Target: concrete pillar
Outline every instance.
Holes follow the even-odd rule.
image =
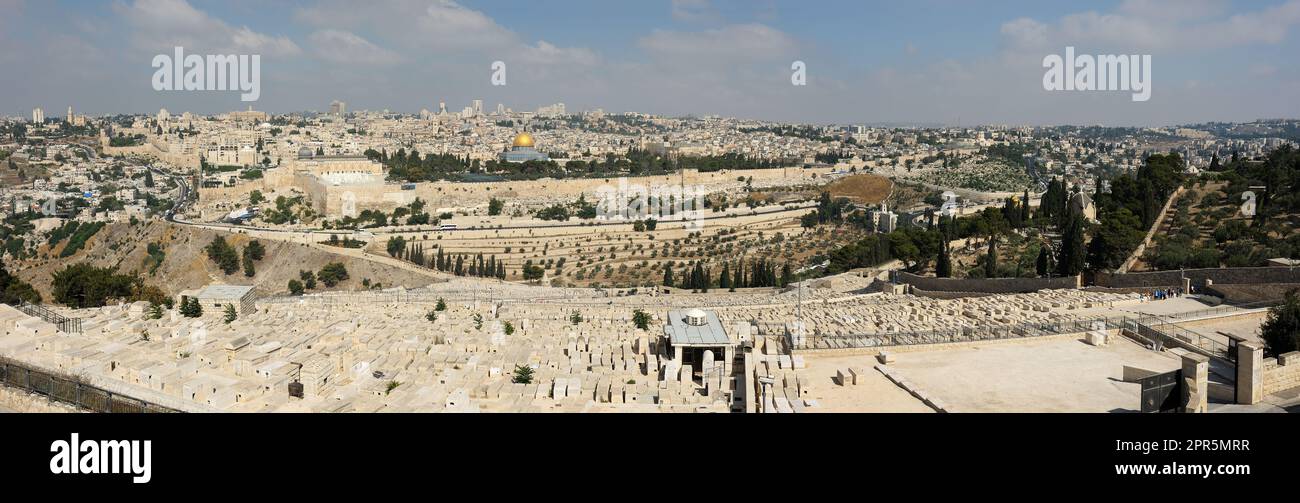
[[[680,366],[683,360],[683,346],[675,346],[674,349],[674,357],[673,361],[679,366]]]
[[[1263,348],[1256,342],[1240,342],[1237,346],[1237,374],[1236,385],[1237,389],[1236,400],[1238,404],[1249,405],[1257,403],[1263,400]]]
[[[725,375],[729,376],[733,373],[734,351],[732,347],[728,346],[723,348],[723,371]]]
[[[1208,380],[1209,358],[1203,355],[1186,351],[1179,351],[1182,362],[1182,373],[1185,404],[1182,412],[1189,413],[1203,413],[1208,412]]]

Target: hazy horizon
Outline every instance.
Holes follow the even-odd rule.
[[[938,0],[912,2],[671,0],[636,3],[583,0],[541,3],[433,0],[271,2],[190,0],[49,1],[0,0],[0,60],[9,70],[0,99],[2,114],[26,117],[38,106],[50,117],[61,117],[68,106],[91,115],[190,111],[205,115],[253,107],[271,113],[327,110],[332,99],[347,102],[349,110],[436,111],[441,101],[454,113],[479,98],[490,112],[499,103],[520,112],[563,101],[572,113],[591,109],[673,116],[723,116],[766,121],[817,124],[1162,126],[1300,118],[1300,69],[1291,62],[1300,44],[1293,29],[1300,21],[1300,0],[1109,0],[1081,7],[1072,2],[1005,1],[991,4]],[[189,54],[261,54],[261,99],[248,104],[234,92],[156,92],[151,86],[153,56],[170,53],[179,45]],[[1062,53],[1069,46],[1086,55],[1143,54],[1153,59],[1151,101],[1133,102],[1128,92],[1050,92],[1043,89],[1043,57]],[[493,62],[507,63],[507,86],[491,85]],[[807,86],[791,85],[791,64],[805,62]]]

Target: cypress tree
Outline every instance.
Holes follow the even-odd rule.
[[[1039,277],[1043,277],[1047,276],[1050,270],[1050,257],[1047,246],[1043,245],[1040,249],[1040,252],[1037,258],[1036,265],[1036,272]]]
[[[997,277],[997,264],[998,258],[996,246],[998,240],[994,239],[990,239],[988,252],[986,257],[985,266],[985,278],[993,278]]]
[[[940,253],[936,268],[936,276],[940,278],[950,278],[952,275],[952,266],[948,243],[945,237],[943,242],[940,247]]]

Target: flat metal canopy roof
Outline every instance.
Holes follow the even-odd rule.
[[[678,310],[669,311],[669,323],[665,325],[664,330],[672,345],[711,346],[728,346],[736,344],[727,335],[716,313],[709,311],[705,311],[706,323],[702,326],[694,326],[686,323],[686,311]]]

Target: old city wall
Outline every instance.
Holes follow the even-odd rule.
[[[128,147],[115,147],[103,145],[102,150],[104,156],[137,156],[152,157],[171,165],[186,169],[195,169],[199,167],[200,160],[198,155],[182,155],[169,152],[165,144],[160,145],[153,140],[143,145]]]
[[[267,188],[264,179],[258,179],[238,183],[233,186],[228,187],[198,188],[199,201],[205,203],[224,200],[231,200],[238,201],[245,200],[252,191],[257,190],[266,192]]]
[[[558,199],[575,199],[584,194],[591,200],[602,187],[619,188],[620,178],[579,179],[545,179],[526,181],[480,182],[462,183],[442,181],[416,184],[415,190],[402,192],[407,194],[400,199],[408,202],[418,197],[438,207],[473,206],[487,203],[491,198],[546,197]],[[703,173],[693,170],[671,175],[638,177],[626,177],[627,186],[639,185],[652,190],[657,187],[688,185],[714,185],[736,181],[737,177],[753,177],[756,182],[793,179],[825,175],[831,171],[827,168],[814,169],[786,168],[723,171]],[[397,191],[401,187],[394,185],[385,185],[389,191]]]
[[[309,175],[291,172],[285,167],[265,171],[263,179],[242,183],[235,186],[199,190],[200,201],[209,202],[224,199],[244,199],[253,189],[266,191],[292,186],[306,192],[317,210],[333,218],[341,217],[345,198],[355,198],[357,211],[372,209],[388,212],[399,206],[408,205],[418,198],[428,203],[430,210],[470,207],[486,205],[491,198],[513,199],[520,198],[571,201],[584,195],[592,202],[602,187],[620,188],[620,178],[572,179],[545,179],[525,181],[473,182],[464,183],[443,181],[415,184],[414,190],[403,190],[401,184],[389,183],[342,185],[338,186],[328,185]],[[692,170],[670,175],[626,178],[626,186],[642,186],[652,190],[657,187],[686,185],[707,187],[736,182],[737,177],[751,177],[757,182],[809,180],[827,175],[829,169],[776,168],[702,173]]]

